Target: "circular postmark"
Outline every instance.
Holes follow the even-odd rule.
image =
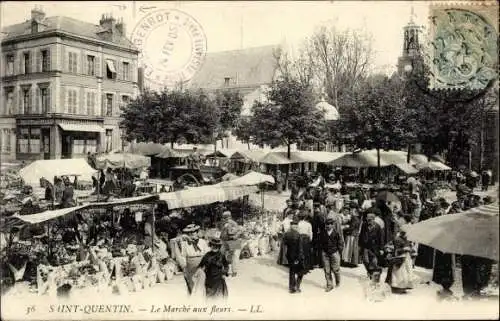
[[[201,67],[205,59],[207,48],[207,41],[202,27],[194,18],[186,13],[176,9],[161,9],[152,12],[143,17],[136,25],[132,33],[131,39],[134,45],[140,50],[139,59],[143,65],[145,78],[150,81],[161,86],[170,86],[188,81],[192,78]]]
[[[463,89],[484,90],[497,76],[498,61],[497,50],[497,35],[495,30],[482,16],[471,11],[455,8],[437,11],[431,18],[433,29],[430,64],[432,71],[433,88]]]

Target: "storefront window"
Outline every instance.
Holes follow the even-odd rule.
[[[30,133],[29,146],[30,153],[40,153],[41,149],[41,133],[39,128],[32,128]]]
[[[112,151],[112,129],[106,129],[106,152],[108,152]]]
[[[40,153],[41,149],[41,133],[40,128],[20,128],[19,132],[19,136],[17,140],[18,152],[21,153],[31,153],[35,154]]]
[[[97,152],[97,143],[96,134],[92,133],[80,133],[79,135],[74,137],[72,148],[72,154],[87,154],[88,152],[95,153]]]
[[[21,153],[27,153],[29,152],[28,147],[29,149],[29,128],[21,128],[20,131],[18,141],[18,152]]]

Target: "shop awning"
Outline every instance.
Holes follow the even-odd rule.
[[[406,163],[399,163],[394,165],[405,173],[408,174],[416,174],[418,173],[418,169],[417,169],[410,164]]]
[[[90,132],[95,132],[104,133],[105,129],[101,126],[94,124],[59,124],[60,127],[65,131],[69,131]]]
[[[107,66],[109,68],[110,72],[115,73],[116,73],[116,69],[113,61],[111,60],[106,60]]]
[[[188,207],[204,205],[232,200],[257,192],[258,188],[255,186],[234,186],[224,187],[209,185],[208,186],[196,187],[178,191],[177,192],[159,193],[159,200],[167,203],[169,209],[183,208]]]

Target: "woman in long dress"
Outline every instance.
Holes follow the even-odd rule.
[[[285,233],[290,229],[291,222],[293,221],[294,215],[296,211],[294,205],[294,209],[287,212],[287,216],[286,217],[283,221],[280,228],[280,232],[279,232],[281,239]],[[278,257],[277,264],[285,266],[289,265],[288,264],[288,262],[286,258],[286,246],[283,241],[282,243],[281,241]]]
[[[228,294],[228,291],[224,276],[228,276],[229,264],[225,255],[221,253],[222,241],[219,239],[212,239],[209,243],[211,250],[203,256],[198,268],[203,269],[205,276],[205,293],[207,298],[227,298]]]
[[[394,239],[388,246],[390,254],[388,256],[389,266],[386,281],[391,287],[393,293],[406,293],[407,289],[412,289],[414,286],[415,277],[413,273],[412,251],[413,249],[412,242],[406,239],[406,234],[404,231],[400,231]]]
[[[352,267],[356,267],[359,262],[359,249],[358,245],[359,237],[361,222],[359,214],[356,208],[351,208],[345,226],[343,230],[345,243],[345,246],[342,253],[342,260],[347,266]]]

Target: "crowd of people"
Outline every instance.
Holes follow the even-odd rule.
[[[417,280],[413,272],[415,264],[433,269],[435,282],[442,285],[444,290],[439,293],[449,294],[452,282],[451,261],[452,254],[444,254],[426,246],[413,243],[406,238],[405,226],[437,216],[461,212],[480,205],[495,202],[491,197],[481,197],[473,193],[474,186],[468,187],[460,181],[456,186],[456,200],[450,204],[446,199],[437,195],[433,182],[427,182],[415,176],[399,186],[367,185],[360,184],[348,187],[338,182],[330,184],[317,175],[305,174],[300,187],[292,183],[291,196],[283,213],[280,235],[281,245],[277,263],[289,267],[289,293],[301,293],[301,283],[304,276],[315,268],[323,268],[326,282],[325,291],[329,292],[341,284],[340,266],[353,267],[363,264],[373,288],[385,289],[379,283],[383,268],[387,269],[386,283],[392,293],[405,293],[414,287]],[[465,256],[461,256],[462,270],[464,282],[464,293],[468,296],[478,295],[481,289],[488,284],[493,262],[487,259]]]

